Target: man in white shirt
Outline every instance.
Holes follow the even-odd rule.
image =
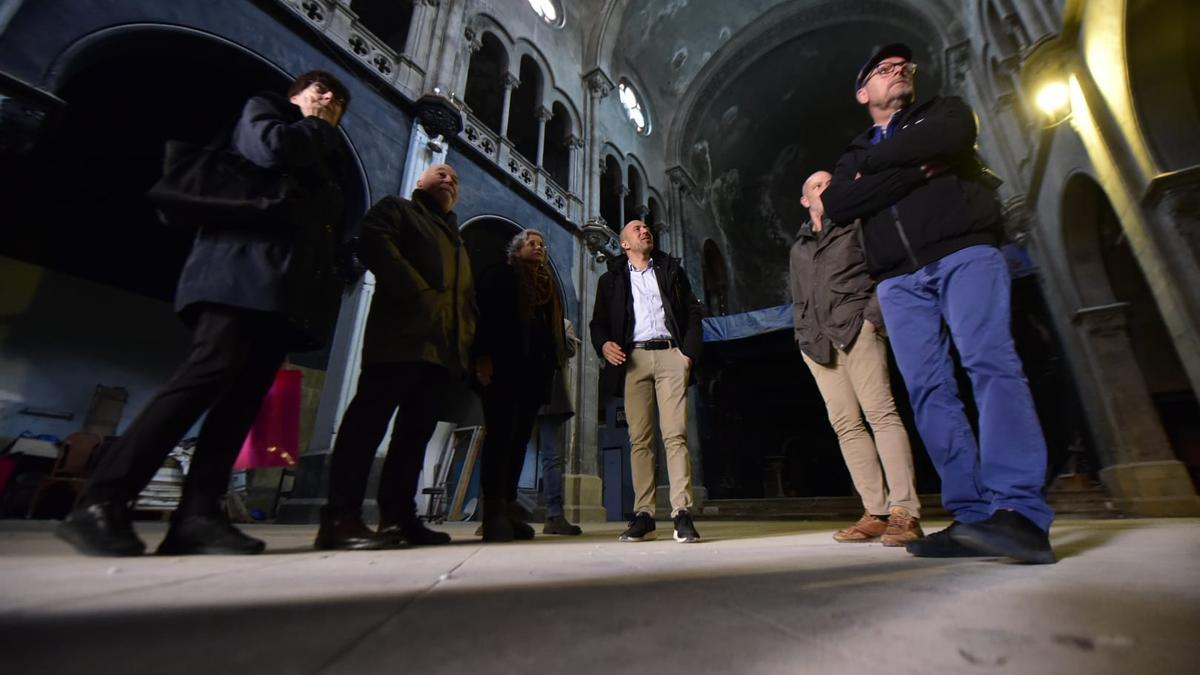
[[[655,452],[653,444],[655,408],[666,452],[675,540],[684,543],[700,541],[689,512],[693,505],[690,458],[687,446],[687,421],[686,392],[695,360],[699,355],[702,342],[702,306],[694,295],[679,260],[655,249],[653,233],[648,224],[636,219],[625,224],[619,240],[625,255],[609,262],[609,270],[600,278],[590,327],[593,346],[606,363],[601,375],[601,395],[615,395],[623,392],[631,444],[631,469],[635,498],[635,517],[619,540],[628,542],[655,540]]]

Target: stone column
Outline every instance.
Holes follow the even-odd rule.
[[[584,142],[582,138],[571,134],[567,139],[566,143],[569,150],[569,172],[568,185],[564,187],[571,193],[577,195],[582,195],[583,191],[583,184],[584,180],[580,169],[581,151],[584,146]]]
[[[512,91],[520,85],[520,81],[509,72],[504,75],[503,85],[504,89],[500,127],[498,131],[501,137],[507,139],[507,133],[510,114],[511,100]]]
[[[299,458],[291,495],[280,503],[276,521],[280,523],[317,523],[320,508],[326,501],[329,458],[345,411],[356,389],[360,372],[362,343],[375,285],[373,273],[367,271],[353,289],[344,296],[332,345],[329,364],[310,442]],[[414,121],[398,195],[407,197],[415,187],[419,175],[431,165],[445,161],[446,145],[434,145],[419,122]],[[364,513],[374,506],[373,492],[368,490],[368,499],[364,507]],[[377,451],[386,451],[390,437],[390,430]]]
[[[1155,177],[1142,200],[1151,226],[1160,242],[1158,247],[1164,271],[1170,278],[1166,285],[1172,287],[1179,297],[1169,304],[1159,301],[1177,352],[1188,376],[1193,392],[1200,397],[1200,168],[1194,167]],[[1176,310],[1171,317],[1167,315],[1172,304]]]
[[[1074,316],[1089,364],[1098,384],[1098,391],[1111,444],[1111,458],[1099,474],[1123,513],[1140,516],[1165,516],[1200,515],[1200,498],[1196,495],[1186,468],[1175,457],[1132,351],[1125,314],[1128,302],[1079,309]]]
[[[552,111],[544,106],[539,106],[535,111],[535,116],[538,121],[538,136],[535,163],[536,167],[541,168],[543,164],[544,149],[545,143],[545,132],[547,123],[552,117]]]

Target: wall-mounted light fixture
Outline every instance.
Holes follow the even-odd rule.
[[[1070,90],[1066,81],[1061,79],[1050,79],[1041,83],[1035,95],[1035,103],[1044,116],[1048,126],[1054,126],[1067,120],[1071,114],[1071,107]]]

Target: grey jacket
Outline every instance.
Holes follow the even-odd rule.
[[[804,223],[790,253],[790,288],[793,305],[795,339],[800,349],[817,363],[830,365],[834,360],[833,348],[849,350],[860,331],[865,317],[882,330],[883,319],[874,290],[874,283],[869,276],[864,258],[859,225],[839,227],[826,218],[819,233],[814,233],[811,222]]]

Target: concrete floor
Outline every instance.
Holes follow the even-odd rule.
[[[246,530],[270,543],[266,555],[247,557],[101,559],[76,556],[50,535],[51,522],[0,521],[0,667],[6,673],[108,672],[415,673],[725,674],[744,673],[1114,673],[1200,673],[1200,519],[1061,521],[1051,534],[1061,562],[1053,566],[1026,566],[984,559],[928,560],[871,544],[836,544],[829,523],[698,521],[705,543],[687,546],[667,540],[641,544],[617,543],[621,524],[589,525],[583,538],[543,537],[524,543],[480,545],[471,524],[445,526],[456,538],[450,546],[382,552],[314,552],[311,526],[249,526]],[[163,537],[162,523],[137,524],[151,548]]]

